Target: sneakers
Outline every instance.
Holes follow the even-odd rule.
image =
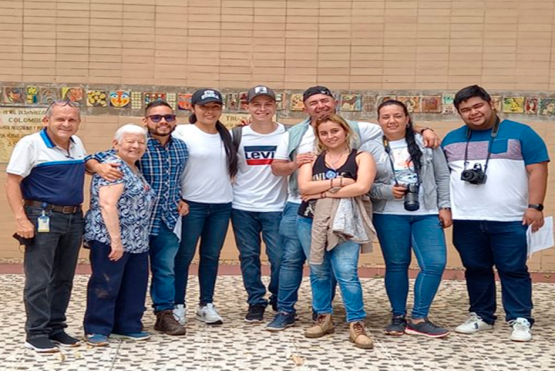
[[[355,347],[365,349],[373,349],[373,341],[366,333],[365,325],[363,321],[356,321],[358,322],[353,322],[349,324],[349,341],[353,343]]]
[[[208,303],[203,306],[199,305],[197,309],[196,318],[201,321],[209,325],[219,325],[223,324],[223,320],[212,303]]]
[[[50,336],[49,339],[56,344],[62,347],[76,347],[80,346],[80,341],[77,339],[69,335],[63,331],[62,331]]]
[[[407,326],[407,322],[404,315],[401,315],[397,316],[392,316],[392,318],[391,322],[384,330],[385,335],[399,336],[403,335]]]
[[[58,348],[49,338],[45,336],[30,338],[25,341],[24,347],[35,350],[38,353],[54,353],[59,352]]]
[[[306,338],[319,338],[323,336],[334,332],[334,326],[333,319],[331,314],[322,314],[318,315],[314,325],[311,327],[305,330],[305,334],[304,334]]]
[[[508,322],[511,327],[512,325],[512,332],[510,338],[510,340],[518,342],[526,342],[532,340],[531,325],[529,321],[524,318],[520,317]]]
[[[175,306],[175,309],[173,309],[173,315],[180,325],[185,326],[187,322],[186,315],[186,306],[183,304],[179,304]]]
[[[456,333],[469,334],[484,330],[493,330],[493,325],[488,324],[482,320],[482,318],[475,313],[471,312],[468,319],[462,324],[455,328]]]
[[[154,329],[165,334],[175,336],[185,335],[186,331],[185,327],[180,324],[175,318],[172,309],[163,310],[156,313],[156,322],[154,326]]]
[[[413,321],[409,321],[405,330],[405,333],[413,335],[421,335],[434,338],[440,338],[449,335],[449,330],[436,325],[430,321],[425,317],[423,322],[415,323]]]
[[[110,338],[125,340],[140,341],[148,340],[151,336],[148,332],[142,331],[137,333],[121,334],[111,333]]]
[[[266,308],[266,305],[261,304],[258,304],[254,305],[249,305],[248,313],[247,313],[245,317],[245,321],[248,323],[253,323],[262,322],[263,320],[264,313]]]
[[[296,320],[295,313],[278,312],[275,316],[273,320],[266,326],[266,330],[273,332],[281,331],[288,327],[293,326]]]
[[[85,339],[86,343],[92,346],[100,347],[109,345],[109,342],[107,336],[100,334],[86,334]]]

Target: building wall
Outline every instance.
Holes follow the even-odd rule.
[[[373,121],[375,104],[383,96],[402,96],[449,95],[466,85],[477,83],[501,97],[522,97],[520,110],[512,118],[528,123],[544,137],[552,154],[555,143],[551,120],[555,112],[547,108],[555,95],[554,0],[515,1],[507,0],[344,0],[279,1],[175,0],[10,0],[0,2],[0,84],[2,88],[44,86],[61,92],[64,86],[109,90],[186,92],[205,86],[240,92],[255,84],[263,83],[288,94],[288,103],[278,115],[283,122],[296,123],[304,114],[292,110],[290,98],[310,85],[323,84],[338,92],[371,97],[371,103],[345,115]],[[90,152],[107,148],[117,127],[128,122],[138,122],[142,106],[126,109],[87,108],[79,134]],[[20,261],[22,256],[13,238],[13,220],[6,201],[0,202],[0,262]],[[419,123],[433,127],[440,136],[459,125],[456,115],[440,111],[436,113],[418,113],[415,118]],[[548,250],[534,256],[530,266],[535,271],[555,272],[555,250]],[[229,262],[238,260],[231,232],[221,257]],[[376,252],[361,259],[363,265],[382,266],[383,262],[377,245]],[[555,185],[552,177],[546,202],[546,215],[551,214],[555,207],[552,197]],[[456,251],[450,245],[448,267],[457,269],[461,265]],[[522,104],[538,96],[539,109],[527,115]],[[0,193],[4,194],[5,163],[0,163]],[[499,109],[509,115],[512,111],[501,101]],[[3,95],[0,105],[13,105]],[[187,112],[179,111],[180,121],[184,122]]]

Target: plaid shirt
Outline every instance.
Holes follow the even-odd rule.
[[[161,145],[159,141],[151,137],[149,132],[148,139],[147,148],[144,155],[140,160],[138,166],[147,181],[156,193],[156,198],[149,227],[151,236],[157,236],[158,234],[162,220],[168,228],[173,231],[179,217],[178,210],[178,206],[181,195],[180,179],[188,158],[188,150],[184,141],[170,136],[170,140],[165,147]],[[91,158],[101,162],[107,157],[115,152],[113,149],[108,151],[96,153],[86,158],[86,160]]]

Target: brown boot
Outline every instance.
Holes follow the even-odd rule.
[[[157,331],[170,335],[185,335],[186,331],[185,327],[179,324],[179,323],[175,318],[172,310],[162,310],[156,314],[157,319],[154,328]]]
[[[349,340],[354,343],[355,347],[366,349],[373,349],[373,341],[366,333],[365,325],[363,321],[359,321],[357,322],[353,322],[349,324],[349,331],[350,335]]]
[[[334,332],[334,325],[333,320],[331,314],[323,314],[318,316],[315,322],[314,326],[311,327],[305,330],[305,337],[310,338],[318,338],[323,336]]]

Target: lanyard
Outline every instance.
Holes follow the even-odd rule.
[[[496,117],[496,121],[493,126],[490,138],[488,145],[488,151],[486,161],[484,168],[484,175],[486,172],[488,167],[489,161],[491,154],[491,148],[494,141],[498,133],[500,125],[500,121],[499,117]],[[467,140],[465,149],[464,162],[464,170],[467,171],[468,159],[468,153],[469,143],[471,139],[473,131],[467,127]]]

